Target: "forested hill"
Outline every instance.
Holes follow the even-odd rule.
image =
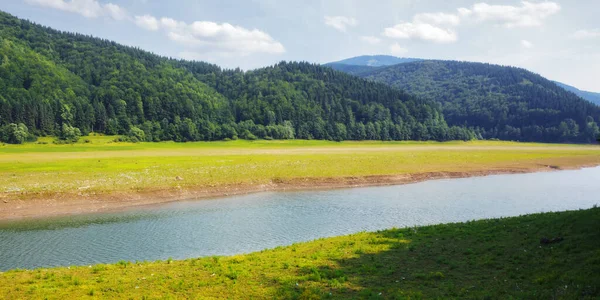
[[[448,128],[438,105],[434,101],[420,100],[386,85],[363,80],[325,67],[307,63],[282,63],[256,71],[224,70],[212,64],[168,59],[134,48],[123,46],[107,40],[53,30],[0,12],[0,126],[23,123],[34,133],[40,135],[59,135],[65,126],[79,128],[84,134],[92,131],[109,134],[132,134],[137,138],[150,141],[168,140],[183,141],[235,138],[273,138],[277,139],[304,138],[342,140],[347,139],[426,140],[471,139],[474,133],[464,128]]]
[[[335,70],[360,77],[364,74],[368,73],[380,68],[382,68],[385,66],[376,66],[378,67],[363,65],[351,65],[339,63],[329,63],[324,65],[325,66],[329,67]]]
[[[474,127],[483,138],[497,138],[507,140],[554,142],[594,142],[598,136],[599,132],[597,124],[600,120],[600,107],[584,100],[543,77],[523,69],[489,64],[451,61],[418,61],[374,69],[368,72],[360,72],[359,76],[375,81],[385,83],[420,97],[436,101],[441,104],[447,122],[451,125]]]

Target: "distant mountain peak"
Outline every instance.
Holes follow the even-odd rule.
[[[339,61],[329,63],[325,65],[339,64],[348,65],[362,66],[377,67],[393,65],[417,61],[419,61],[422,59],[414,58],[408,58],[398,57],[387,55],[364,55],[346,59]]]

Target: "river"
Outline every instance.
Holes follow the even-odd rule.
[[[113,263],[121,260],[134,261],[189,258],[202,256],[239,254],[326,237],[390,228],[465,221],[478,219],[515,216],[532,213],[590,208],[600,203],[600,167],[577,170],[428,181],[409,185],[311,191],[262,193],[208,200],[188,201],[138,208],[121,212],[7,222],[0,223],[0,270],[105,263]]]

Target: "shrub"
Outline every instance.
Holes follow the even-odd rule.
[[[27,141],[35,141],[37,138],[29,133],[28,129],[25,124],[21,123],[17,124],[12,123],[7,125],[0,128],[0,141],[11,144],[21,144]]]
[[[135,126],[132,126],[127,134],[127,139],[128,137],[129,141],[134,143],[141,142],[146,140],[146,136],[145,132],[141,129]]]
[[[441,272],[430,272],[429,276],[427,276],[431,279],[435,279],[438,280],[443,279],[445,278],[444,274]]]
[[[235,269],[234,271],[230,265],[229,267],[229,272],[225,275],[231,280],[237,280],[239,276],[239,274]]]
[[[117,265],[123,267],[121,268],[126,268],[130,263],[129,261],[122,260],[118,262]]]
[[[79,138],[81,137],[81,133],[80,129],[69,125],[65,123],[65,124],[62,125],[61,130],[58,136],[58,143],[74,143],[78,142]]]
[[[146,141],[146,136],[145,132],[141,129],[135,126],[132,126],[125,136],[120,136],[114,139],[113,142],[127,142],[136,143]]]
[[[256,140],[257,138],[256,136],[247,129],[243,131],[242,131],[240,135],[239,134],[239,138],[247,140]]]

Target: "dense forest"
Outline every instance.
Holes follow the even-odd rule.
[[[323,65],[333,69],[349,74],[360,77],[364,74],[368,73],[380,68],[385,68],[385,66],[376,66],[378,67],[363,65],[352,65],[340,63],[330,63]]]
[[[178,60],[161,57],[139,49],[120,45],[111,41],[50,29],[0,12],[0,138],[6,142],[23,141],[34,135],[54,135],[68,141],[91,132],[124,135],[133,140],[152,141],[172,140],[183,141],[233,139],[238,138],[360,140],[432,140],[471,139],[475,137],[474,132],[466,127],[448,127],[437,102],[417,98],[383,84],[365,80],[318,65],[300,62],[283,62],[271,67],[251,71],[225,70],[207,63]]]
[[[371,80],[384,83],[404,90],[414,95],[440,103],[448,125],[474,128],[479,138],[525,141],[589,143],[595,142],[600,132],[597,124],[600,120],[600,107],[597,106],[558,86],[553,82],[524,69],[480,63],[449,61],[418,61],[377,68],[361,66],[351,66],[335,64],[329,64],[334,68]]]

